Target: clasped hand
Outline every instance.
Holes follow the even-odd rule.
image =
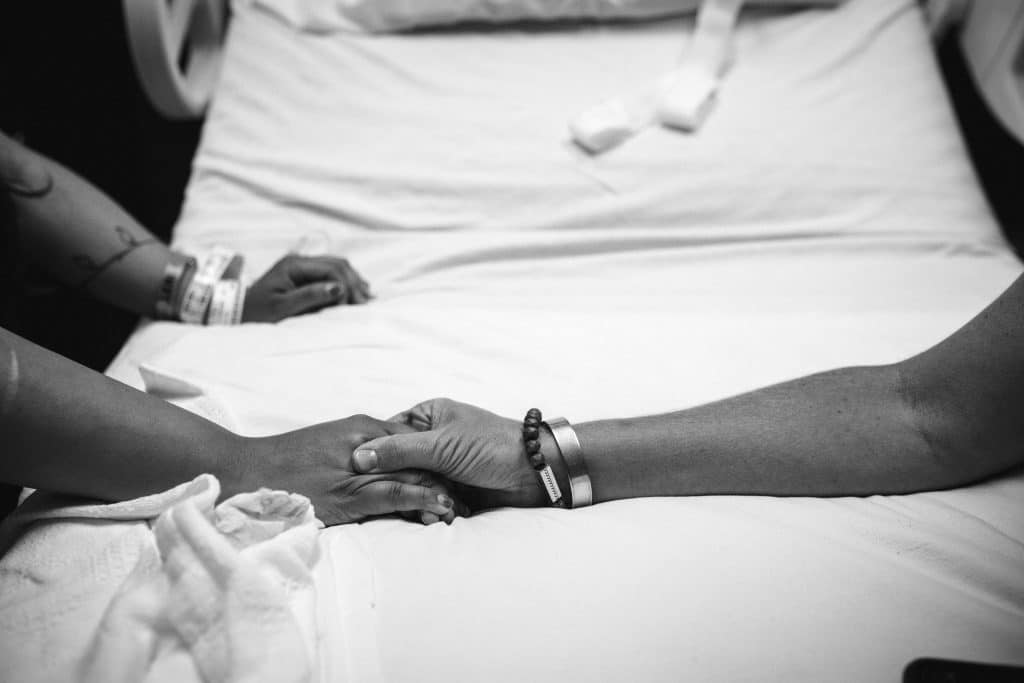
[[[519,423],[475,407],[445,399],[435,399],[420,404],[388,421],[359,415],[253,441],[255,453],[248,454],[244,461],[259,464],[239,482],[239,490],[247,490],[272,483],[276,487],[284,488],[309,496],[316,509],[318,519],[331,526],[394,513],[429,524],[439,521],[450,522],[458,515],[468,515],[469,511],[504,506],[532,507],[545,505],[546,496],[523,451]]]
[[[319,424],[283,434],[252,439],[231,469],[239,474],[225,481],[225,495],[266,486],[285,489],[307,496],[313,504],[318,518],[328,526],[358,521],[373,516],[398,513],[408,517],[419,516],[426,521],[452,521],[457,511],[466,511],[456,504],[446,483],[439,477],[424,470],[398,469],[383,473],[360,473],[354,465],[353,452],[355,446],[375,438],[412,432],[413,428],[397,422],[385,422],[361,414],[345,419]]]
[[[447,399],[434,399],[420,404],[392,419],[393,423],[405,428],[367,441],[355,449],[353,456],[354,468],[360,473],[377,475],[415,471],[427,471],[443,477],[450,483],[459,499],[474,510],[505,506],[529,507],[545,505],[547,497],[536,473],[530,466],[523,448],[520,423],[479,408]]]

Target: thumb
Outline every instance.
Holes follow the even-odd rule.
[[[285,294],[289,315],[295,315],[315,310],[341,302],[345,297],[345,288],[342,283],[334,282],[324,282],[304,285]]]
[[[435,457],[436,432],[416,432],[397,434],[377,438],[360,445],[353,453],[353,463],[355,471],[362,473],[378,473],[412,469],[431,471],[444,475],[448,474],[441,460]]]

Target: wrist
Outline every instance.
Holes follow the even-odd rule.
[[[267,484],[260,479],[257,464],[266,461],[273,451],[269,437],[247,437],[225,430],[226,435],[222,443],[209,456],[210,463],[208,471],[217,477],[221,485],[221,497],[226,498],[241,493],[255,490]]]
[[[620,424],[625,421],[604,421],[582,423],[574,427],[581,446],[591,483],[593,503],[597,503],[627,497],[617,490],[617,480],[615,472],[616,457],[608,457],[608,446],[612,441],[609,437],[609,433],[614,433],[616,429],[615,422]]]

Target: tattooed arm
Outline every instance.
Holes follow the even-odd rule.
[[[171,251],[104,193],[65,167],[29,149],[0,133],[0,188],[5,187],[12,200],[21,243],[29,258],[61,283],[86,292],[110,304],[143,315],[152,314],[165,267]],[[280,261],[249,289],[244,314],[245,321],[275,321],[286,317],[341,303],[363,303],[369,299],[368,285],[344,259],[327,257],[305,258],[290,255]]]
[[[98,298],[119,307],[141,314],[150,314],[157,297],[161,278],[170,254],[169,250],[111,199],[63,166],[41,156],[0,134],[0,176],[12,197],[21,244],[30,259],[62,284],[84,289]]]

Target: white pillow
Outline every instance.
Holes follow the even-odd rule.
[[[631,18],[638,19],[692,13],[700,6],[702,0],[239,0],[253,2],[281,17],[297,28],[316,31],[355,30],[381,33],[470,22],[507,23],[522,21],[544,21],[574,19],[610,20]],[[843,0],[748,0],[747,5],[770,6],[790,6],[837,5]]]

